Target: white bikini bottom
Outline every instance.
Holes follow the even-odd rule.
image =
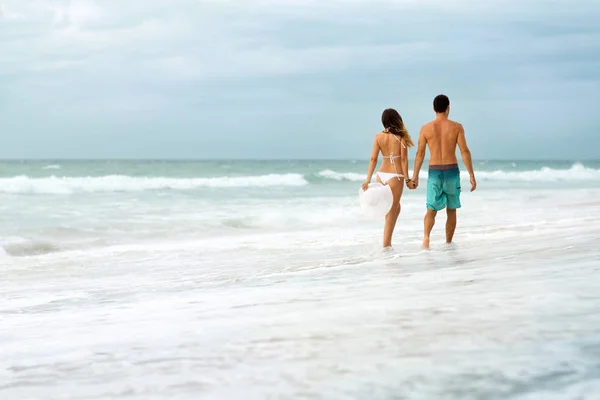
[[[377,172],[377,174],[384,185],[385,184],[391,179],[396,178],[403,178],[403,175],[401,174],[391,173],[381,172]]]

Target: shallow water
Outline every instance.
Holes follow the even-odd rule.
[[[443,245],[444,214],[440,213],[434,232],[432,252],[420,250],[425,180],[417,191],[405,191],[392,253],[380,251],[382,224],[362,217],[356,194],[366,166],[352,163],[259,164],[137,163],[47,163],[3,164],[0,191],[0,279],[0,398],[7,399],[492,399],[596,399],[600,390],[600,244],[600,175],[598,164],[478,163],[479,190],[468,194],[465,179],[455,245]],[[266,179],[261,169],[283,171]]]

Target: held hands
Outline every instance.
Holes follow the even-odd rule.
[[[413,179],[407,181],[406,184],[409,189],[413,190],[417,188],[418,186],[418,177],[417,179],[413,178]]]

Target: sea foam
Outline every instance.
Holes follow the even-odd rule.
[[[55,176],[40,178],[34,178],[26,176],[19,176],[0,179],[0,193],[65,194],[80,192],[129,192],[170,189],[177,190],[187,190],[201,188],[230,188],[253,187],[288,186],[303,186],[309,184],[301,174],[288,173],[290,174],[274,174],[255,176],[192,178],[144,177],[136,177],[120,175],[112,175],[96,177],[59,177]]]
[[[319,182],[362,182],[367,174],[352,172],[339,172],[326,169],[314,174],[291,173],[244,176],[192,177],[188,178],[158,177],[140,177],[124,175],[116,175],[76,177],[55,176],[43,177],[16,176],[0,178],[0,193],[25,194],[61,194],[107,192],[136,192],[158,190],[190,190],[202,188],[261,188],[282,186],[287,187],[300,187]],[[554,182],[561,181],[600,182],[600,170],[586,167],[577,163],[567,169],[556,169],[544,167],[537,170],[515,171],[498,170],[492,171],[475,170],[478,181]],[[420,180],[427,180],[427,171],[425,167],[420,174]],[[468,173],[461,167],[461,177],[467,181]],[[412,177],[412,170],[408,173]]]
[[[600,170],[586,167],[579,163],[576,163],[568,169],[555,169],[547,167],[543,167],[537,170],[515,171],[506,171],[502,170],[488,171],[480,171],[475,168],[475,173],[478,180],[499,181],[539,182],[572,181],[600,181]],[[366,170],[364,174],[349,172],[338,172],[330,170],[323,170],[316,175],[321,178],[338,181],[363,181],[366,177]],[[427,179],[427,170],[426,167],[419,173],[419,179]],[[469,176],[465,168],[461,166],[461,177],[467,180]],[[409,170],[409,176],[412,176],[412,170]]]

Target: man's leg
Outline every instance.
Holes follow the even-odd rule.
[[[457,222],[457,209],[461,208],[460,195],[461,190],[460,175],[460,171],[457,169],[446,171],[446,183],[444,189],[446,193],[447,205],[446,212],[447,210],[446,235],[446,243],[452,243],[453,238]]]
[[[457,210],[448,208],[446,210],[447,214],[446,231],[446,243],[451,243],[453,238],[456,226],[457,220]]]
[[[429,249],[430,245],[430,235],[435,223],[435,218],[437,214],[437,210],[440,210],[446,207],[446,198],[442,189],[443,187],[442,172],[437,170],[430,170],[428,175],[427,194],[427,212],[424,219],[424,233],[423,248]]]
[[[435,223],[435,219],[437,211],[431,209],[427,209],[427,212],[424,219],[424,238],[423,242],[422,247],[429,250],[430,244],[430,235],[432,230]]]

